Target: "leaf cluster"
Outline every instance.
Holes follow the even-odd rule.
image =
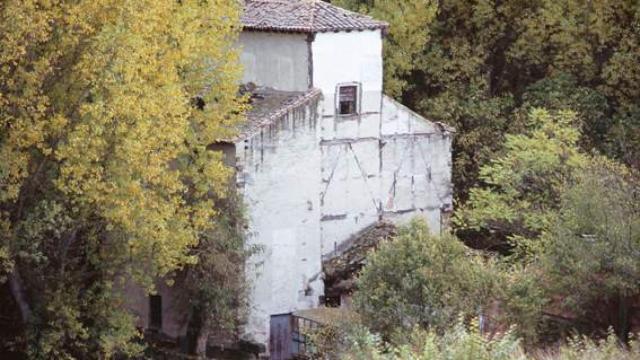
[[[375,332],[381,333],[387,338],[416,326],[433,329],[439,331],[444,329],[461,314],[469,316],[477,316],[482,309],[490,304],[495,285],[491,261],[471,252],[458,240],[450,235],[438,236],[430,235],[425,223],[415,219],[412,223],[400,229],[398,236],[392,241],[382,244],[376,252],[369,255],[367,262],[357,281],[358,290],[354,296],[354,306],[366,325]]]
[[[245,108],[236,91],[240,71],[235,41],[239,32],[240,5],[233,1],[131,1],[127,0],[67,1],[8,0],[0,2],[0,246],[3,264],[12,265],[8,277],[14,296],[22,306],[22,326],[28,337],[30,355],[35,358],[91,358],[137,353],[135,321],[125,310],[122,290],[129,280],[151,292],[156,279],[197,261],[191,250],[212,228],[216,210],[214,196],[224,197],[231,172],[224,164],[221,155],[206,149],[211,143],[232,136]],[[194,97],[201,98],[206,105],[199,110],[191,104]]]

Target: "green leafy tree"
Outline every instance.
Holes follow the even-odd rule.
[[[549,111],[556,112],[568,109],[575,112],[576,118],[575,125],[581,129],[581,137],[579,144],[582,149],[595,149],[607,153],[610,149],[607,141],[607,132],[610,126],[610,107],[606,96],[596,89],[579,84],[577,79],[574,75],[562,73],[553,76],[549,76],[528,86],[521,98],[521,105],[515,116],[526,117],[532,108],[543,108]]]
[[[546,281],[551,292],[561,299],[565,309],[576,316],[576,326],[604,330],[609,326],[614,326],[621,338],[626,339],[630,329],[630,318],[634,315],[631,304],[640,294],[640,176],[624,166],[603,158],[595,158],[579,175],[576,182],[563,194],[562,205],[557,219],[544,236],[543,250],[540,255],[540,263],[545,272]]]
[[[212,228],[216,214],[213,195],[224,194],[230,173],[220,155],[206,150],[210,143],[230,135],[235,124],[242,119],[243,104],[237,95],[238,55],[233,46],[237,37],[240,8],[234,1],[137,1],[123,0],[77,1],[7,1],[0,2],[0,230],[0,245],[12,266],[6,278],[13,298],[19,307],[19,322],[26,333],[28,355],[33,358],[109,358],[118,354],[133,355],[140,351],[133,317],[126,311],[120,290],[129,279],[151,292],[155,280],[197,260],[190,250]],[[206,103],[202,110],[194,109],[190,100],[198,95]]]
[[[419,70],[410,77],[415,82],[403,97],[410,106],[429,118],[445,122],[457,128],[454,140],[454,178],[455,193],[458,200],[466,201],[469,188],[477,182],[479,168],[490,160],[503,141],[505,133],[518,131],[521,124],[511,118],[512,110],[517,107],[518,93],[513,84],[521,83],[517,73],[511,71],[511,65],[506,56],[506,51],[515,40],[519,20],[526,17],[534,2],[524,1],[479,1],[450,0],[440,2],[437,19],[431,26],[431,40],[422,56],[415,60],[420,63]]]
[[[522,19],[520,36],[508,51],[508,57],[517,67],[516,71],[534,78],[541,78],[549,75],[554,76],[561,73],[570,74],[577,79],[577,87],[588,87],[590,91],[605,95],[608,105],[606,114],[608,118],[601,135],[605,138],[603,142],[594,144],[599,148],[607,148],[607,153],[637,168],[640,160],[638,149],[638,119],[637,104],[640,97],[640,89],[637,85],[640,73],[634,63],[640,60],[640,41],[638,35],[638,25],[640,21],[640,13],[638,1],[606,1],[594,2],[579,0],[569,0],[557,1],[546,0],[539,2],[539,6],[526,19]]]
[[[418,37],[427,34],[426,45],[416,46],[417,41],[397,41],[391,34],[384,44],[394,54],[411,54],[412,65],[409,71],[388,72],[385,81],[392,94],[428,118],[446,122],[457,129],[454,145],[454,180],[457,200],[467,201],[469,189],[478,184],[479,169],[490,161],[505,140],[505,134],[521,134],[526,128],[526,115],[530,106],[545,107],[551,110],[572,110],[577,113],[583,133],[580,144],[586,152],[594,148],[637,168],[640,160],[640,125],[638,106],[640,99],[637,63],[640,59],[638,28],[640,12],[637,0],[624,1],[548,0],[525,1],[473,0],[444,0],[438,2],[435,18],[414,16],[411,33]],[[344,0],[339,3],[390,21],[391,29],[405,27],[401,16],[410,2],[402,1]],[[388,69],[395,60],[391,53],[387,56]],[[405,83],[398,94],[396,83]]]
[[[577,144],[580,138],[580,131],[576,126],[576,117],[574,113],[563,111],[553,114],[541,109],[530,112],[528,132],[517,135],[508,135],[499,156],[480,169],[480,178],[484,185],[472,188],[469,197],[469,201],[456,212],[456,221],[459,226],[477,229],[486,229],[501,241],[507,238],[516,238],[522,241],[535,238],[552,223],[560,206],[562,192],[566,184],[572,182],[576,172],[585,164],[587,158],[581,152]]]
[[[415,220],[412,223],[400,229],[397,237],[391,241],[382,244],[376,252],[369,255],[367,262],[357,281],[358,290],[354,296],[355,309],[369,328],[388,337],[395,332],[410,329],[415,326],[437,330],[443,330],[460,315],[477,316],[479,311],[490,302],[495,285],[490,262],[473,253],[458,240],[450,235],[438,236],[430,235],[427,227],[423,221]]]
[[[228,339],[231,343],[239,339],[240,327],[245,319],[245,312],[248,308],[248,284],[244,275],[245,260],[259,249],[248,248],[245,243],[245,233],[246,219],[240,195],[231,190],[224,198],[217,199],[216,204],[220,213],[215,219],[214,228],[202,235],[199,244],[192,249],[192,253],[198,260],[197,264],[190,265],[179,275],[180,281],[176,284],[181,290],[181,302],[190,305],[187,322],[188,338],[193,341],[189,344],[189,352],[201,356],[205,356],[208,339],[212,336]]]
[[[626,109],[615,114],[612,120],[613,125],[607,134],[607,144],[608,149],[607,153],[629,165],[640,170],[640,107],[637,102],[634,104],[630,104]]]
[[[435,20],[437,9],[437,2],[433,0],[409,0],[393,2],[387,1],[337,0],[334,4],[364,13],[378,19],[383,19],[391,24],[385,37],[384,52],[384,78],[385,90],[388,95],[398,98],[406,88],[411,85],[407,79],[421,64],[415,60],[425,51],[430,39],[430,29],[429,24]]]

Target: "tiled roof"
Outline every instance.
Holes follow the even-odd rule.
[[[379,221],[365,228],[352,236],[331,253],[323,257],[323,269],[325,276],[324,280],[325,284],[325,295],[330,296],[337,296],[343,293],[348,293],[352,291],[355,285],[355,281],[356,275],[366,262],[366,258],[369,254],[370,250],[377,248],[380,242],[388,240],[396,236],[397,232],[397,228],[394,224],[384,221]]]
[[[297,32],[309,33],[337,31],[360,30],[386,29],[389,24],[374,19],[368,16],[349,11],[320,0],[245,0],[245,12],[242,17],[243,28],[247,30],[268,31]]]
[[[296,92],[292,91],[281,91],[269,88],[259,88],[253,92],[251,105],[251,109],[247,114],[247,120],[242,126],[238,139],[247,139],[259,132],[264,127],[274,124],[279,119],[294,110],[320,98],[321,94],[321,90],[313,88],[304,92],[300,91]]]

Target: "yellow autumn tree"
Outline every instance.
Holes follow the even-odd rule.
[[[14,301],[18,306],[30,358],[102,358],[139,352],[133,318],[125,309],[119,289],[128,278],[152,292],[154,280],[195,261],[188,252],[209,229],[216,214],[213,198],[224,196],[229,173],[218,154],[207,150],[208,144],[231,136],[236,123],[242,118],[243,105],[236,92],[240,71],[234,46],[239,30],[239,2],[226,0],[102,0],[82,1],[48,0],[2,0],[0,6],[0,261]]]

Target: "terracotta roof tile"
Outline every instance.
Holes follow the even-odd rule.
[[[323,257],[323,269],[325,276],[325,295],[330,296],[337,296],[341,294],[350,292],[354,289],[356,275],[364,265],[371,249],[376,249],[381,241],[386,241],[396,236],[397,230],[395,225],[386,221],[379,221],[365,228],[353,235],[339,246],[335,251]]]
[[[336,31],[383,29],[389,27],[387,23],[376,20],[368,16],[349,11],[319,0],[245,0],[245,12],[242,17],[243,28],[247,30],[268,31],[297,32],[310,33]]]
[[[319,99],[322,92],[318,89],[312,88],[304,92],[285,91],[281,91],[269,88],[259,88],[253,92],[252,108],[247,114],[247,120],[241,128],[237,139],[246,139],[251,137],[260,131],[260,129],[273,124],[288,113]]]

